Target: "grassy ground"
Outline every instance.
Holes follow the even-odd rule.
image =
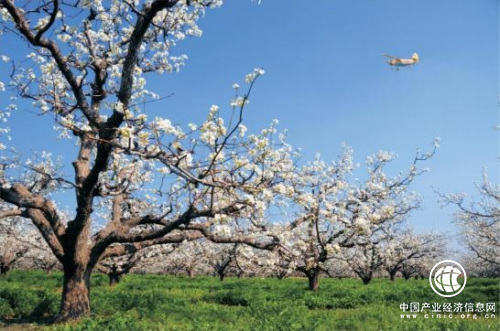
[[[223,283],[215,278],[198,277],[194,279],[149,275],[128,275],[115,288],[108,288],[106,276],[97,274],[93,276],[91,298],[92,316],[64,325],[48,325],[43,323],[57,312],[60,298],[61,274],[46,275],[42,272],[13,272],[0,280],[0,328],[11,330],[207,330],[500,330],[500,284],[498,279],[469,279],[463,292],[452,298],[441,298],[432,291],[427,280],[397,280],[394,284],[385,279],[377,279],[365,287],[358,279],[321,279],[319,293],[307,292],[307,281],[303,279],[226,279]],[[461,318],[461,313],[453,312],[453,318],[440,318],[430,309],[417,313],[416,318],[401,318],[400,304],[412,302],[426,303],[481,303],[494,302],[497,318],[485,319],[485,312],[476,313],[478,318]],[[427,313],[429,318],[423,317]]]

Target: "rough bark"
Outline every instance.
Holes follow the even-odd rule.
[[[395,281],[396,273],[397,275],[397,270],[396,270],[390,269],[392,270],[387,270],[389,274],[390,278],[391,281]]]
[[[119,283],[121,280],[123,276],[123,274],[121,273],[110,273],[108,274],[109,280],[109,286],[112,287]]]
[[[319,273],[317,272],[312,272],[307,275],[308,279],[308,289],[311,291],[317,291],[319,288]]]
[[[63,290],[60,311],[56,318],[56,322],[62,322],[81,317],[87,315],[90,311],[90,279],[91,271],[83,267],[76,266],[72,268],[64,267],[64,273]]]

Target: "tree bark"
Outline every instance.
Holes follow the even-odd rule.
[[[60,311],[56,318],[56,322],[62,322],[81,317],[89,313],[90,311],[90,279],[91,271],[81,266],[77,266],[73,268],[65,268],[64,273],[63,290]]]
[[[308,279],[309,286],[308,289],[312,291],[317,291],[319,288],[319,273],[317,272],[312,272],[307,275]]]
[[[6,275],[10,270],[10,266],[8,265],[2,265],[4,264],[0,265],[0,276],[6,276]]]
[[[390,274],[390,279],[391,281],[395,281],[395,277],[397,273],[397,270],[388,270],[389,276]]]
[[[366,276],[368,277],[363,277],[362,280],[364,284],[365,285],[369,284],[371,282],[372,278],[371,276]]]
[[[112,287],[119,283],[121,281],[123,274],[119,273],[110,273],[108,274],[109,280],[109,286]]]
[[[403,276],[405,280],[409,280],[411,278],[411,274],[409,273],[403,273]]]

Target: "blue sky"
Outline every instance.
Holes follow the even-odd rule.
[[[229,86],[254,67],[261,66],[267,71],[257,85],[246,115],[247,124],[256,129],[275,118],[280,119],[280,127],[288,129],[290,141],[295,147],[302,147],[309,159],[318,151],[327,161],[338,156],[342,141],[353,147],[357,161],[363,163],[365,156],[382,149],[394,152],[400,156],[394,169],[405,169],[411,161],[416,148],[428,149],[434,137],[441,136],[441,147],[435,157],[426,165],[432,170],[417,180],[413,188],[420,193],[424,201],[422,208],[411,216],[411,223],[420,231],[431,229],[452,232],[451,217],[454,208],[440,209],[433,186],[443,192],[474,192],[474,182],[480,181],[483,167],[487,167],[492,183],[498,183],[498,132],[494,129],[498,122],[498,42],[498,2],[493,0],[477,1],[333,1],[304,1],[266,0],[260,6],[248,1],[229,1],[219,10],[209,12],[201,24],[205,36],[199,40],[191,40],[178,47],[189,55],[189,62],[182,72],[167,81],[165,93],[175,92],[175,97],[165,103],[165,113],[179,111],[179,123],[184,117],[201,118],[211,103],[226,104],[232,92]],[[409,57],[417,51],[422,59],[418,66],[397,72],[390,69],[382,56],[384,52],[403,57]]]
[[[480,181],[483,167],[487,167],[492,183],[498,183],[499,132],[494,128],[498,123],[499,67],[498,0],[422,0],[418,1],[370,0],[325,0],[307,1],[263,0],[261,5],[249,0],[226,1],[222,8],[208,11],[200,23],[205,36],[182,41],[173,53],[185,53],[190,57],[181,73],[148,78],[148,87],[162,95],[174,94],[171,98],[147,105],[147,111],[169,118],[181,125],[202,120],[213,103],[229,107],[229,101],[233,95],[232,84],[243,80],[244,75],[256,67],[262,67],[267,71],[255,88],[244,120],[251,131],[264,127],[273,119],[279,119],[281,129],[288,129],[290,142],[296,147],[301,147],[309,160],[319,151],[325,160],[334,160],[339,153],[343,142],[353,147],[357,162],[362,163],[367,155],[384,149],[400,155],[392,170],[407,169],[417,148],[428,149],[436,136],[441,136],[441,147],[435,157],[426,164],[432,171],[418,179],[413,188],[421,194],[424,202],[422,208],[411,216],[410,221],[419,231],[428,230],[452,231],[451,218],[453,208],[440,209],[433,186],[443,192],[475,192],[474,182]],[[49,130],[52,126],[47,117],[47,128],[38,125],[40,118],[25,112],[19,112],[12,117],[13,144],[27,154],[34,150],[47,149],[64,154],[70,161],[73,156],[70,144],[55,144],[55,134]],[[390,69],[381,53],[409,58],[414,51],[419,53],[421,61],[417,66],[396,72]],[[2,53],[6,42],[0,39]]]

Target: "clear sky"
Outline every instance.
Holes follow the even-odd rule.
[[[499,183],[499,134],[496,128],[499,118],[499,12],[497,0],[430,0],[408,1],[384,0],[319,0],[311,1],[265,0],[259,5],[249,0],[228,0],[221,9],[208,11],[200,23],[204,36],[182,41],[173,53],[186,53],[190,58],[180,73],[148,79],[148,87],[163,96],[175,93],[171,98],[146,105],[149,112],[166,117],[183,126],[190,122],[201,122],[212,104],[229,107],[229,101],[233,95],[232,84],[243,80],[244,75],[256,67],[263,67],[267,73],[258,81],[244,120],[251,131],[264,127],[273,119],[279,119],[281,129],[289,129],[289,141],[296,147],[301,147],[309,160],[319,151],[325,160],[334,160],[339,153],[343,142],[353,147],[357,162],[363,163],[366,156],[381,150],[391,151],[400,156],[393,170],[404,170],[409,166],[416,148],[429,149],[435,136],[441,137],[441,147],[435,157],[425,165],[432,171],[418,179],[413,188],[422,195],[423,207],[411,216],[410,221],[419,231],[428,230],[452,231],[452,207],[440,209],[433,186],[443,192],[475,192],[474,182],[480,182],[483,168],[487,167],[492,183]],[[68,143],[54,144],[56,134],[39,126],[40,117],[22,111],[13,115],[11,125],[15,146],[28,154],[33,150],[48,149],[62,154],[70,160],[74,157]],[[413,52],[418,52],[422,61],[417,66],[396,71],[390,69],[381,53],[410,58]],[[0,43],[1,52],[8,48],[12,58],[17,54],[4,38]],[[53,127],[47,117],[47,128]]]

